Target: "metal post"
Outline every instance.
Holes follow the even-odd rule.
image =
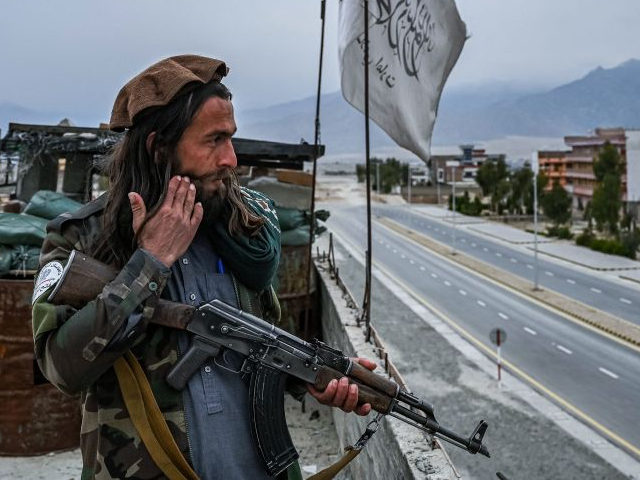
[[[501,340],[500,329],[498,329],[497,334],[497,359],[498,383],[498,387],[501,388]]]
[[[539,290],[539,276],[538,253],[538,209],[537,186],[537,172],[534,172],[533,180],[534,198],[534,290]]]
[[[409,161],[408,166],[408,203],[411,204],[411,165]]]
[[[367,333],[369,333],[370,325],[370,300],[372,257],[372,234],[371,211],[371,188],[370,165],[370,149],[369,94],[369,6],[368,0],[364,0],[364,83],[365,137],[366,167],[366,193],[367,215],[367,241],[366,264],[366,272],[365,293],[363,301],[363,319],[367,328]]]
[[[376,162],[376,176],[377,194],[379,195],[381,194],[380,187],[380,172],[379,174],[380,161]]]
[[[315,225],[315,196],[316,188],[317,166],[318,147],[320,139],[320,103],[321,95],[322,73],[324,43],[326,0],[321,0],[321,37],[319,58],[318,77],[315,118],[314,150],[313,157],[313,170],[311,200],[311,218],[309,238],[309,246],[307,258],[306,287],[306,297],[305,316],[303,330],[304,338],[309,338],[309,314],[311,307],[310,295],[311,285],[312,248]]]
[[[440,191],[440,184],[438,172],[439,170],[440,169],[436,168],[436,176],[437,194],[437,204],[440,205],[441,196]]]
[[[455,184],[455,167],[453,166],[451,167],[452,181],[452,201],[453,217],[452,221],[453,225],[452,236],[452,255],[456,255],[456,247],[455,249],[456,241],[456,207]]]

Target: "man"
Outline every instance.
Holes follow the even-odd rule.
[[[138,75],[122,88],[115,103],[109,128],[126,133],[108,160],[107,172],[110,182],[109,192],[71,215],[65,214],[50,223],[40,259],[41,268],[34,290],[33,322],[36,358],[46,377],[65,393],[81,393],[83,412],[81,435],[83,478],[165,478],[166,472],[160,469],[130,418],[113,365],[129,350],[140,364],[175,443],[200,479],[268,478],[251,438],[247,383],[239,373],[241,357],[229,351],[204,363],[182,392],[170,388],[164,377],[191,342],[189,334],[150,323],[158,297],[193,305],[217,298],[270,320],[277,316],[277,302],[271,284],[280,256],[279,229],[272,202],[263,195],[239,186],[234,172],[237,162],[231,139],[236,130],[230,93],[220,81],[228,69],[222,61],[191,55],[165,58]],[[70,254],[75,248],[117,268],[120,272],[98,297],[79,309],[47,303],[48,293],[53,289]],[[371,411],[368,404],[357,406],[357,387],[344,379],[332,382],[323,393],[307,388],[321,402],[363,415]],[[376,368],[372,361],[360,360],[367,368]]]

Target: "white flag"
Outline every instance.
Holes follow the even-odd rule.
[[[429,159],[431,138],[441,92],[450,72],[458,59],[466,38],[466,27],[460,18],[454,0],[369,0],[369,116],[399,145],[411,151],[425,161]],[[341,0],[339,10],[339,53],[341,68],[341,85],[344,98],[357,109],[364,113],[364,2],[360,0]]]

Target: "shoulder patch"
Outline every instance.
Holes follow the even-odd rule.
[[[43,267],[38,276],[34,288],[32,302],[33,305],[39,297],[46,291],[57,283],[61,277],[64,269],[62,263],[57,261],[53,261],[48,263]]]

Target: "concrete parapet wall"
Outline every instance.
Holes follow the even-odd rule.
[[[454,480],[459,478],[444,451],[439,448],[433,448],[432,444],[421,431],[391,417],[384,417],[379,429],[362,452],[348,467],[353,478],[361,479],[405,479]],[[343,293],[324,268],[319,266],[319,287],[322,315],[322,325],[324,338],[327,343],[342,350],[345,354],[378,359],[373,345],[366,343],[362,328],[356,326],[356,312],[347,307]],[[333,409],[334,422],[339,440],[342,448],[355,442],[365,430],[368,422],[374,419],[373,413],[364,418]]]

